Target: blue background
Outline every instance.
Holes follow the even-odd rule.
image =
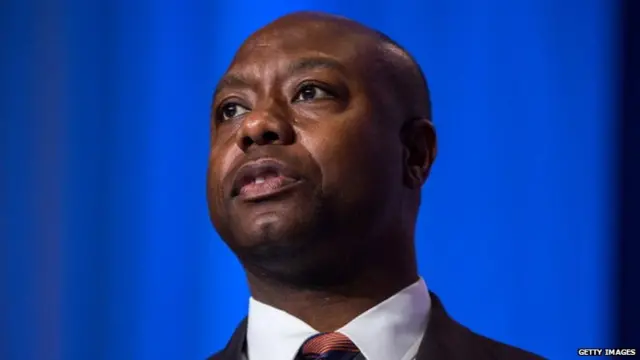
[[[385,32],[412,52],[424,69],[431,86],[440,152],[424,195],[417,236],[420,271],[454,317],[477,332],[555,359],[575,358],[578,347],[614,346],[616,321],[617,152],[618,42],[618,2],[603,0],[567,0],[331,1],[154,1],[6,0],[0,4],[1,61],[0,138],[1,191],[0,350],[1,359],[202,359],[222,347],[246,311],[248,292],[241,267],[213,230],[207,216],[204,179],[208,152],[208,115],[213,87],[243,40],[261,26],[290,11],[308,9],[327,11],[347,16]]]

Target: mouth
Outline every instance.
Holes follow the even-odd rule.
[[[233,183],[231,197],[241,199],[244,201],[253,202],[263,201],[281,194],[294,187],[302,182],[301,178],[284,164],[274,159],[260,159],[262,160],[252,161],[242,166],[237,172]]]

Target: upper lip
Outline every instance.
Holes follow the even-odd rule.
[[[288,166],[282,162],[272,158],[261,158],[261,159],[250,161],[241,166],[236,172],[232,184],[232,198],[238,195],[242,187],[254,181],[258,177],[273,173],[296,180],[300,180],[300,176]]]

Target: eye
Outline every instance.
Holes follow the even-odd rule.
[[[250,111],[249,109],[236,103],[227,103],[221,107],[220,113],[223,121],[226,121],[231,119],[242,115]]]
[[[332,96],[331,94],[317,86],[313,85],[304,85],[299,91],[294,98],[294,102],[299,101],[309,101],[313,100],[331,98]]]

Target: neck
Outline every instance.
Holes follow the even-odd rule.
[[[286,312],[303,321],[319,332],[329,332],[334,331],[342,327],[359,315],[380,303],[418,280],[417,268],[414,256],[399,258],[387,254],[383,261],[370,261],[367,268],[362,271],[349,282],[331,288],[317,289],[304,289],[277,282],[257,276],[248,271],[247,276],[252,297],[257,300]],[[394,257],[400,261],[393,261]]]

